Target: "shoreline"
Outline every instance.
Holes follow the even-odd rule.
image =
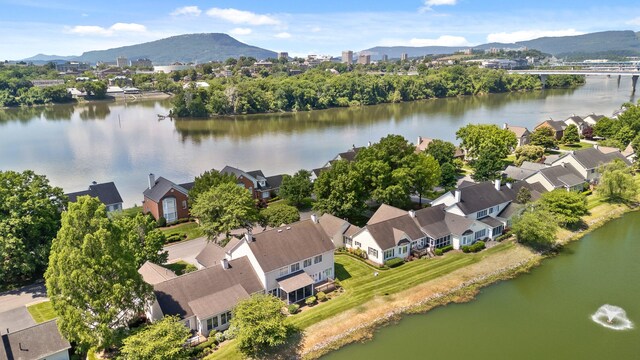
[[[126,94],[107,95],[102,99],[96,99],[74,98],[72,101],[64,103],[52,103],[24,106],[21,105],[17,106],[10,106],[0,107],[1,110],[8,110],[26,108],[35,108],[55,106],[84,105],[100,104],[105,103],[132,102],[155,100],[161,100],[168,99],[174,96],[174,94],[156,91],[152,91],[150,92],[143,92],[140,94]]]
[[[536,253],[512,240],[507,241],[516,243],[514,248],[495,254],[480,262],[457,270],[451,273],[408,289],[394,295],[391,301],[375,298],[359,307],[369,309],[363,312],[351,309],[343,313],[319,322],[304,330],[305,340],[299,354],[302,359],[317,359],[349,344],[371,340],[378,329],[395,324],[405,316],[415,314],[424,314],[432,309],[452,303],[463,303],[472,301],[482,288],[519,276],[542,264],[544,260],[553,258],[556,253],[544,254]],[[640,210],[640,208],[619,204],[609,204],[605,203],[592,208],[589,215],[583,218],[589,228],[579,231],[560,230],[556,238],[560,247],[581,239],[586,235],[613,220],[621,217],[628,213]],[[491,268],[487,271],[478,273],[466,280],[465,274],[487,265]],[[529,250],[529,255],[518,253],[519,248]],[[506,263],[497,266],[494,265],[507,256]],[[456,280],[458,283],[447,286],[448,282]],[[322,334],[325,332],[339,333],[335,335]],[[592,215],[593,212],[599,212],[603,215]],[[407,300],[416,302],[406,304]]]

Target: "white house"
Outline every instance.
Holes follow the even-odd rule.
[[[588,126],[592,127],[597,124],[597,122],[603,118],[605,117],[602,115],[596,115],[592,113],[592,114],[589,115],[583,118],[583,120]]]
[[[531,133],[529,131],[526,127],[516,126],[510,125],[506,123],[503,124],[503,129],[505,129],[511,131],[515,135],[518,142],[517,147],[522,147],[520,146],[526,145],[530,143],[530,137]]]
[[[83,196],[89,196],[97,198],[105,205],[108,212],[123,210],[123,201],[114,182],[102,183],[98,184],[95,180],[88,188],[88,190],[70,193],[66,194],[70,202],[76,202],[78,197]]]
[[[70,343],[62,337],[59,331],[55,320],[51,320],[16,331],[9,332],[0,336],[0,360],[25,360],[29,359],[38,360],[69,360],[69,355]]]
[[[559,165],[543,168],[523,179],[525,181],[530,184],[540,183],[547,191],[552,191],[556,189],[564,189],[574,191],[581,191],[585,188],[587,181],[576,168],[567,162]]]
[[[567,126],[571,125],[575,125],[577,127],[578,131],[578,135],[581,135],[583,130],[588,127],[590,127],[589,123],[586,123],[583,118],[574,114],[571,115],[573,116],[571,116],[564,120],[564,121]]]
[[[553,165],[571,164],[580,174],[584,178],[589,182],[597,182],[600,175],[597,169],[602,165],[606,164],[616,159],[620,159],[628,165],[632,163],[623,155],[618,151],[604,153],[597,148],[597,146],[595,147],[569,152],[555,160],[552,164]]]

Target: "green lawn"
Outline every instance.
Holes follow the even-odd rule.
[[[26,307],[30,314],[37,323],[41,323],[53,319],[57,317],[56,313],[54,311],[50,301],[46,301]]]
[[[336,254],[335,259],[335,273],[345,290],[343,294],[329,301],[317,305],[303,312],[288,318],[292,324],[302,329],[345,311],[362,305],[371,300],[376,296],[385,296],[397,293],[438,277],[445,275],[465,266],[478,262],[489,255],[509,249],[515,246],[513,242],[506,242],[475,254],[449,253],[444,256],[430,259],[422,259],[413,261],[396,268],[386,271],[378,271],[378,276],[372,275],[376,270],[361,261],[346,255]],[[243,359],[234,342],[224,344],[220,350],[213,353],[208,359]]]
[[[172,271],[178,275],[183,275],[183,274],[197,270],[197,268],[193,265],[182,260],[179,260],[179,261],[169,264],[160,265]]]
[[[559,147],[562,150],[566,150],[570,151],[573,150],[577,150],[589,148],[593,147],[593,144],[589,143],[581,142],[580,143],[569,145],[560,144]]]
[[[189,240],[204,236],[204,234],[198,224],[194,222],[189,222],[180,224],[169,227],[163,228],[161,230],[167,238],[175,234],[182,235],[183,240]],[[186,235],[186,238],[183,236]]]
[[[124,209],[123,208],[122,213],[124,216],[135,217],[138,213],[142,213],[142,209],[144,209],[140,206],[135,206],[130,208]]]

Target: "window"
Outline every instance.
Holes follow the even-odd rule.
[[[218,316],[216,316],[214,317],[206,320],[206,327],[207,331],[211,331],[213,329],[218,327]]]
[[[173,222],[177,220],[177,210],[176,199],[173,197],[169,197],[162,200],[163,212],[163,214],[167,222],[169,223]]]
[[[398,255],[402,255],[407,253],[408,252],[408,248],[407,245],[403,245],[405,246],[400,246],[398,249]]]
[[[355,246],[359,248],[361,247],[361,243],[357,241],[355,241]]]
[[[184,200],[182,202],[182,207],[183,209],[187,209],[187,202],[188,201]]]
[[[190,320],[186,320],[185,322],[185,326],[190,329],[191,328],[190,324]]]
[[[292,273],[297,271],[300,270],[300,265],[299,263],[295,263],[290,266],[291,271],[290,269],[291,274]]]
[[[315,256],[314,259],[314,263],[317,264],[321,262],[322,262],[322,255],[317,255],[319,256]]]
[[[386,250],[384,253],[384,259],[388,259],[394,257],[395,253],[395,249],[389,249],[391,250]]]
[[[312,260],[310,257],[309,259],[305,259],[303,263],[303,267],[305,268],[311,266],[312,264]]]
[[[331,268],[327,268],[329,269],[324,270],[324,273],[323,274],[325,278],[330,278],[332,275],[333,269]]]
[[[352,239],[350,237],[346,236],[343,237],[345,245],[347,245],[351,246],[352,244]]]
[[[225,325],[228,321],[229,319],[227,317],[227,313],[223,313],[222,315],[221,313],[221,325]]]
[[[288,274],[289,272],[289,268],[285,266],[285,267],[279,269],[279,276],[284,276]]]
[[[489,214],[492,214],[494,210],[494,208],[492,207],[490,208],[489,209]]]
[[[446,247],[445,246],[451,245],[451,235],[449,235],[436,239],[433,243],[436,248]]]
[[[488,212],[486,208],[485,210],[484,210],[477,212],[477,217],[478,219],[483,217],[487,216],[487,212]]]
[[[378,258],[378,250],[377,250],[373,248],[369,247],[368,250],[368,255],[374,257],[374,258]]]
[[[275,288],[275,289],[269,291],[269,294],[275,297],[278,297],[279,295],[279,288]]]
[[[486,236],[486,229],[482,229],[482,230],[475,232],[475,234],[474,239],[477,240]]]

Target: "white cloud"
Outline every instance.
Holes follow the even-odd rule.
[[[252,29],[248,28],[235,28],[231,30],[228,32],[232,35],[248,35],[252,33]]]
[[[202,12],[199,8],[198,6],[185,6],[176,9],[169,15],[176,16],[184,15],[191,16],[199,16]]]
[[[542,37],[553,37],[570,36],[581,35],[585,33],[572,29],[565,29],[563,30],[529,30],[517,31],[509,33],[505,32],[497,33],[492,33],[487,36],[487,41],[490,42],[513,43],[520,41],[530,40]]]
[[[438,6],[447,5],[452,6],[457,4],[457,0],[426,0],[424,3],[426,4],[424,5],[430,7],[434,6]]]
[[[106,28],[99,26],[91,26],[81,25],[72,27],[67,29],[67,32],[74,34],[85,35],[94,35],[109,36],[113,35],[118,32],[123,33],[129,33],[133,32],[140,33],[148,31],[145,26],[140,24],[132,23],[115,23],[110,28]]]
[[[280,38],[285,39],[290,38],[293,36],[290,33],[286,32],[280,32],[275,35],[276,38]]]
[[[236,24],[263,25],[279,25],[281,21],[271,16],[230,8],[225,9],[217,8],[212,8],[206,11],[209,16],[217,18]]]
[[[629,25],[640,26],[640,17],[636,17],[636,18],[630,20],[625,23]]]

